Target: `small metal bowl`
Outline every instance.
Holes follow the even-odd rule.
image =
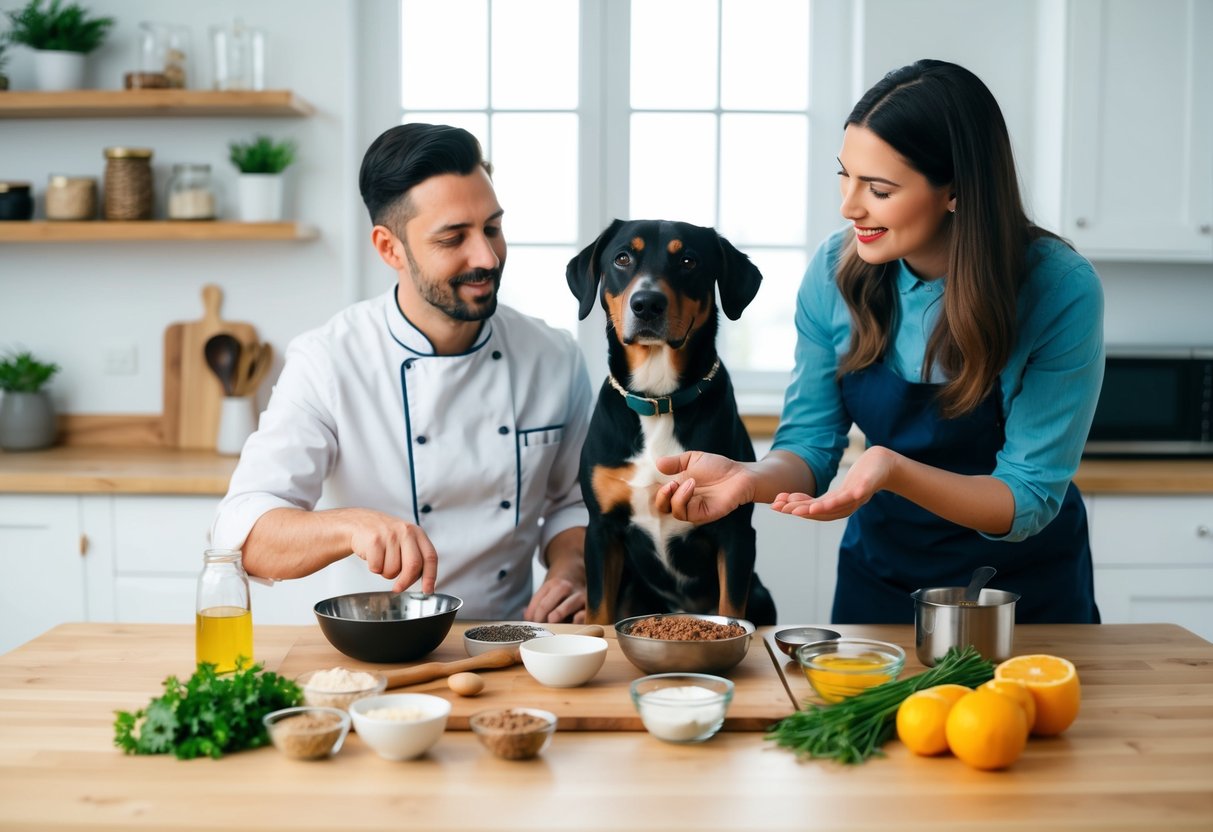
[[[619,645],[626,658],[639,669],[649,674],[676,672],[722,674],[730,670],[743,660],[749,647],[755,628],[751,622],[726,616],[682,613],[638,616],[621,620],[614,625]],[[742,635],[719,640],[673,640],[659,639],[631,634],[633,627],[642,620],[673,617],[692,618],[724,625],[735,624],[746,630]]]
[[[535,624],[527,622],[491,622],[470,627],[463,633],[463,643],[468,656],[475,656],[492,650],[516,648],[525,641],[535,638],[553,636],[552,632]],[[505,627],[528,628],[533,634],[523,638],[502,640],[498,638],[490,638],[494,633],[495,628]]]
[[[773,634],[773,639],[782,652],[795,659],[795,650],[803,644],[840,638],[841,634],[837,632],[826,628],[806,626],[780,629]]]
[[[383,591],[351,594],[322,600],[315,605],[314,612],[324,635],[335,648],[346,655],[364,662],[397,663],[412,661],[430,653],[445,639],[463,602],[456,596],[440,594],[426,596]]]

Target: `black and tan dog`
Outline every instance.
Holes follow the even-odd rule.
[[[696,526],[653,511],[653,494],[669,478],[657,472],[654,459],[691,450],[718,453],[739,461],[753,461],[755,451],[737,412],[730,377],[716,355],[717,288],[722,310],[736,320],[757,293],[762,276],[748,258],[713,230],[675,221],[616,221],[567,265],[566,278],[585,319],[599,298],[607,318],[609,375],[600,392],[581,457],[581,484],[590,515],[586,543],[588,621],[605,625],[628,616],[669,612],[709,613],[745,617],[757,624],[775,623],[774,602],[755,574],[755,534],[751,525],[752,505],[745,505],[717,522]]]

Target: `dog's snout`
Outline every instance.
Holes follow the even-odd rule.
[[[633,293],[629,301],[630,308],[637,318],[644,321],[650,321],[659,317],[665,313],[668,305],[668,298],[658,290],[641,290]]]

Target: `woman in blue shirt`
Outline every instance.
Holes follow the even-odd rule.
[[[1073,479],[1103,381],[1102,290],[1092,265],[1054,235],[1032,224],[1023,211],[1008,133],[998,104],[979,78],[955,64],[924,60],[890,73],[863,96],[847,119],[839,162],[842,215],[851,223],[819,246],[799,290],[795,318],[798,334],[795,368],[772,451],[758,463],[743,463],[695,451],[659,460],[660,469],[675,478],[657,493],[657,507],[691,523],[710,522],[746,502],[767,502],[783,513],[822,521],[850,517],[840,551],[832,621],[839,623],[907,623],[913,619],[911,592],[920,587],[965,585],[975,567],[988,564],[999,569],[994,586],[1019,593],[1019,622],[1098,622],[1085,511]],[[816,497],[836,472],[853,422],[868,444],[836,489]]]

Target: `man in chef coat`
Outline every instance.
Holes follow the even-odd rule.
[[[463,598],[466,618],[555,621],[584,618],[584,529],[588,517],[578,482],[579,457],[593,398],[583,361],[572,336],[496,302],[506,254],[500,207],[477,140],[462,128],[411,123],[389,129],[373,142],[363,160],[359,185],[373,224],[372,245],[399,277],[392,291],[345,309],[324,325],[295,338],[258,430],[248,439],[212,529],[212,546],[241,549],[248,574],[271,579],[298,578],[326,568],[333,594],[378,589],[440,591]],[[532,594],[532,560],[537,547],[547,568],[545,582]],[[562,290],[563,276],[555,275],[549,291]],[[543,276],[524,275],[539,286]]]

